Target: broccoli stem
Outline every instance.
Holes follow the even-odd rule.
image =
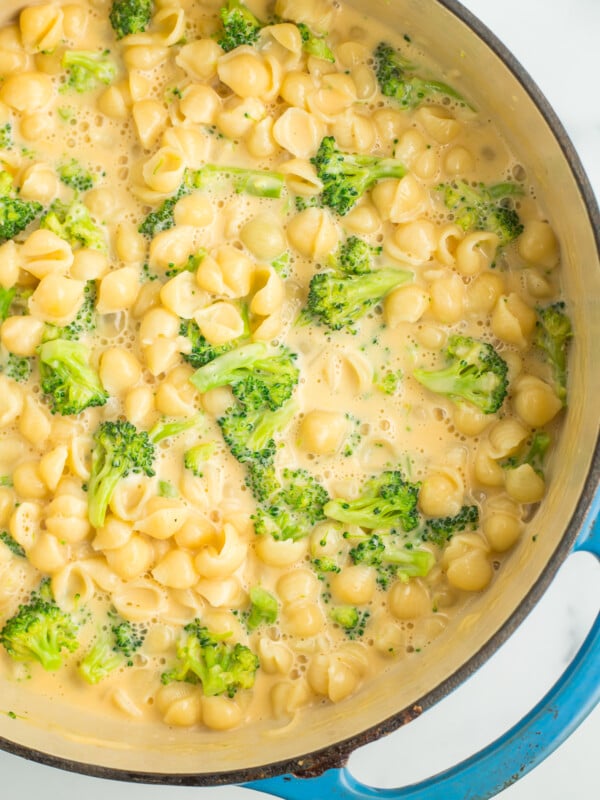
[[[270,348],[263,342],[250,343],[231,351],[224,353],[198,369],[189,379],[198,390],[203,393],[220,386],[227,385],[236,379],[236,371],[242,369],[251,369],[256,361],[267,356]]]

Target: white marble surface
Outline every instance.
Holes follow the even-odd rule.
[[[577,556],[569,560],[540,604],[507,644],[467,684],[407,728],[357,752],[349,763],[356,776],[375,785],[391,787],[423,778],[476,751],[518,720],[553,683],[577,648],[600,605],[598,566],[590,557]],[[485,22],[514,53],[548,97],[573,140],[596,193],[600,197],[600,105],[597,100],[597,80],[600,73],[600,2],[596,0],[570,0],[561,3],[544,0],[464,0],[464,4]],[[111,783],[42,767],[0,752],[1,797],[42,797],[46,800],[99,800],[110,794],[112,800],[250,800],[265,796],[235,787],[208,789],[176,789]],[[505,800],[591,800],[600,797],[600,774],[598,770],[598,744],[600,740],[600,707],[584,723],[575,734],[537,769],[498,796]],[[398,770],[398,753],[402,753],[402,771]]]

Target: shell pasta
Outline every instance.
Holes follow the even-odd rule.
[[[21,660],[36,692],[88,700],[129,727],[152,722],[222,731],[269,717],[287,729],[311,705],[342,702],[394,663],[418,671],[420,653],[434,638],[445,635],[515,553],[553,478],[552,459],[568,400],[567,352],[572,332],[561,290],[561,248],[535,186],[486,113],[473,109],[458,76],[447,77],[407,36],[401,39],[334,0],[256,0],[245,18],[243,35],[216,3],[145,2],[131,19],[132,0],[56,1],[28,6],[0,34],[0,684],[15,679],[14,660]],[[29,640],[49,613],[61,623],[56,652],[41,654]],[[24,614],[36,617],[24,633]]]

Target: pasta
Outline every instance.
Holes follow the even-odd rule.
[[[454,633],[471,596],[486,591],[507,559],[520,558],[527,525],[553,481],[553,454],[568,397],[568,380],[540,345],[544,311],[563,314],[560,244],[534,185],[506,179],[523,171],[489,118],[436,79],[405,104],[380,91],[377,59],[391,33],[331,0],[279,0],[253,42],[229,46],[217,4],[157,1],[144,31],[116,39],[104,1],[31,3],[0,36],[0,190],[24,217],[13,228],[0,221],[0,512],[0,644],[29,594],[46,596],[75,621],[78,647],[55,678],[33,660],[26,666],[36,691],[88,697],[127,728],[147,723],[222,731],[271,716],[287,728],[307,706],[343,701],[392,664],[410,671],[434,638]],[[211,686],[181,658],[189,643],[245,659],[246,673],[238,683]],[[96,686],[85,674],[95,641],[114,634],[115,619],[136,635],[136,649]],[[334,172],[382,158],[390,171],[376,180],[344,184]],[[73,50],[104,61],[106,72],[93,81],[65,64],[64,54]],[[438,70],[408,37],[393,41],[416,70]],[[491,371],[470,391],[468,362],[476,354]],[[9,651],[0,645],[0,683],[14,679]],[[468,374],[448,386],[426,382],[455,368]],[[320,55],[307,45],[304,24],[317,33]],[[252,11],[267,19],[267,4],[259,0]],[[41,357],[65,349],[70,358]]]

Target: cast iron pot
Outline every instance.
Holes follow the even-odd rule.
[[[422,800],[474,800],[490,797],[526,772],[562,742],[599,700],[600,620],[596,622],[577,656],[551,692],[512,731],[464,763],[421,784],[397,790],[376,790],[356,782],[343,767],[350,751],[409,722],[467,678],[507,638],[539,598],[568,554],[574,549],[588,550],[600,558],[599,491],[600,466],[598,397],[600,386],[600,262],[600,213],[578,159],[560,123],[535,85],[493,34],[454,0],[349,0],[393,28],[409,34],[444,67],[460,72],[462,87],[476,107],[490,112],[536,185],[562,245],[565,288],[576,332],[571,355],[569,406],[563,435],[552,460],[550,489],[525,538],[506,561],[492,587],[470,606],[468,635],[445,635],[420,655],[418,666],[408,675],[405,662],[366,686],[359,694],[336,705],[311,709],[288,736],[272,737],[269,722],[221,734],[171,730],[161,726],[138,727],[90,716],[85,709],[33,694],[25,685],[2,685],[2,706],[16,712],[17,720],[0,715],[0,746],[9,752],[56,767],[100,777],[137,782],[201,786],[241,783],[280,797],[411,798]],[[4,0],[0,23],[25,3],[21,0]]]

